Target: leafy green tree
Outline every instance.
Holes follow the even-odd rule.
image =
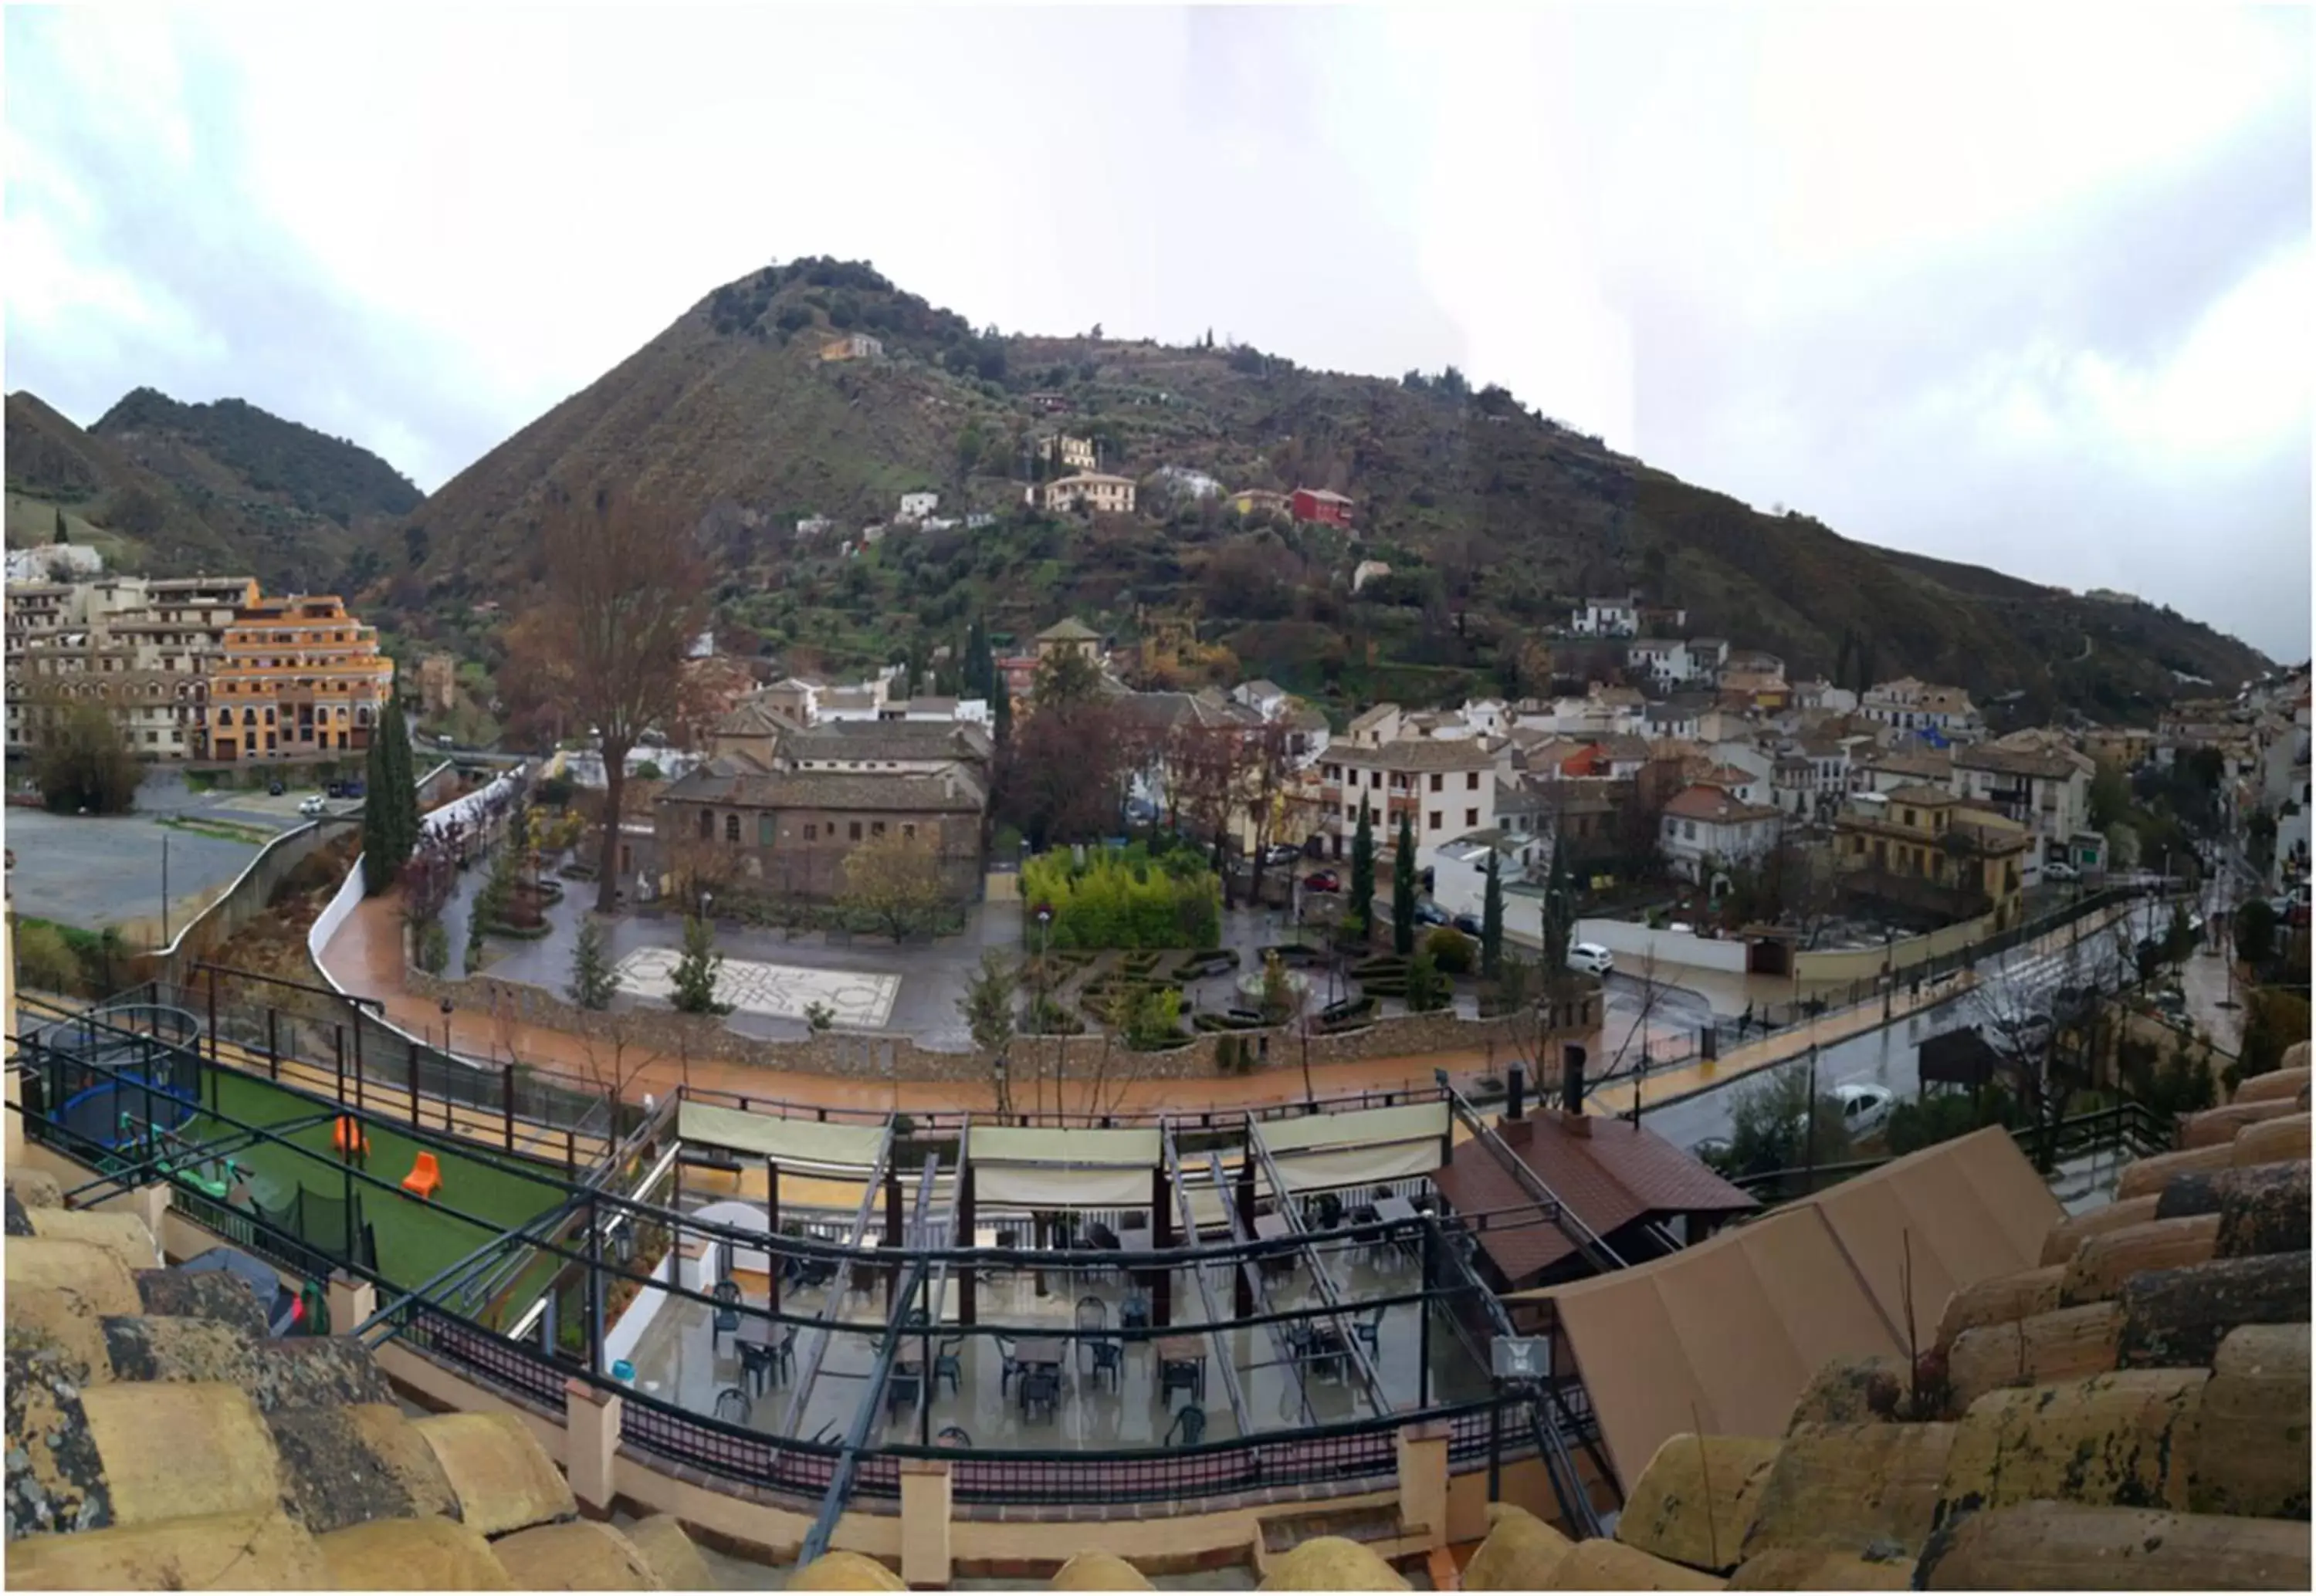
[[[993,1063],[1004,1056],[1015,1033],[1015,998],[1020,986],[1020,968],[999,949],[985,950],[977,972],[969,979],[958,1004],[977,1051],[988,1056]],[[1000,1113],[1007,1112],[1008,1105],[1002,1100],[1003,1074],[995,1077],[1001,1086]]]
[[[1480,957],[1483,974],[1491,980],[1500,978],[1502,968],[1503,919],[1504,906],[1501,885],[1499,852],[1491,847],[1485,880],[1480,944]]]
[[[681,1012],[705,1015],[719,1015],[730,1012],[731,1006],[718,1002],[715,994],[725,955],[715,948],[713,928],[706,920],[689,916],[685,923],[681,954],[670,974],[672,1006]]]
[[[2097,763],[2089,788],[2089,812],[2091,828],[2103,833],[2124,819],[2129,811],[2131,800],[2129,785],[2122,771],[2111,762],[2103,760]]]
[[[618,986],[606,953],[604,934],[601,924],[592,915],[583,918],[574,952],[571,981],[566,992],[573,1003],[584,1010],[608,1010]]]
[[[1428,944],[1410,959],[1406,977],[1406,1002],[1411,1012],[1419,1013],[1436,1011],[1447,1006],[1449,997],[1449,982],[1440,970]]]
[[[1376,888],[1376,853],[1370,809],[1361,802],[1351,852],[1349,909],[1363,927],[1371,922]]]
[[[1728,1164],[1735,1175],[1759,1175],[1841,1160],[1849,1152],[1849,1140],[1839,1104],[1831,1095],[1819,1094],[1813,1111],[1810,1072],[1806,1065],[1796,1061],[1741,1086],[1733,1110],[1733,1130]]]
[[[2186,903],[2176,903],[2165,937],[2163,953],[2166,960],[2175,963],[2184,962],[2193,953],[2197,940]]]
[[[111,713],[102,705],[84,700],[71,705],[40,746],[35,759],[33,776],[45,806],[52,811],[96,815],[125,812],[131,809],[145,772]]]
[[[1392,913],[1395,952],[1403,958],[1414,951],[1414,933],[1418,888],[1414,843],[1410,812],[1402,811],[1395,852]]]

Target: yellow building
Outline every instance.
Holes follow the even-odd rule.
[[[1900,785],[1885,792],[1855,794],[1835,821],[1835,853],[1847,891],[1955,921],[1991,913],[1996,929],[2006,928],[2018,919],[2023,887],[2022,861],[2035,841],[2023,826],[1987,805],[1957,797],[1946,789],[1919,784]]]
[[[1029,490],[1035,501],[1049,510],[1084,507],[1103,513],[1132,513],[1136,501],[1136,484],[1131,478],[1092,473],[1078,473]]]
[[[334,595],[261,598],[244,609],[225,633],[222,655],[211,670],[209,758],[220,762],[298,758],[367,749],[372,732],[393,703],[394,665],[379,652],[377,629],[356,621]]]

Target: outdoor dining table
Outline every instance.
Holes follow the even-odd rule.
[[[1065,1344],[1062,1337],[1033,1336],[1020,1339],[1015,1344],[1014,1360],[1025,1373],[1035,1369],[1052,1370],[1056,1374],[1057,1381],[1060,1369],[1068,1357]],[[1027,1407],[1027,1379],[1016,1382],[1016,1397]]]
[[[1156,1353],[1163,1387],[1162,1375],[1169,1366],[1188,1365],[1195,1370],[1198,1394],[1202,1401],[1206,1394],[1207,1346],[1203,1337],[1194,1334],[1178,1334],[1161,1337],[1156,1343]]]
[[[1374,1205],[1376,1220],[1385,1228],[1377,1240],[1378,1247],[1396,1246],[1403,1250],[1410,1245],[1410,1237],[1403,1227],[1412,1229],[1420,1216],[1412,1201],[1403,1196],[1391,1195],[1377,1199]]]

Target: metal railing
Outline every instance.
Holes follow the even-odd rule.
[[[2133,1100],[2124,1101],[2046,1124],[2008,1127],[2008,1133],[2031,1159],[2055,1163],[2091,1153],[2115,1151],[2144,1157],[2171,1149],[2175,1131],[2153,1111]],[[1885,1166],[1904,1155],[1895,1154],[1730,1176],[1732,1184],[1772,1203],[1794,1201]]]

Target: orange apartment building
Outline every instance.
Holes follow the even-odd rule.
[[[359,623],[334,595],[260,598],[245,607],[225,632],[221,653],[210,670],[209,758],[222,763],[299,758],[363,750],[394,697],[394,663],[379,652],[377,628]]]

